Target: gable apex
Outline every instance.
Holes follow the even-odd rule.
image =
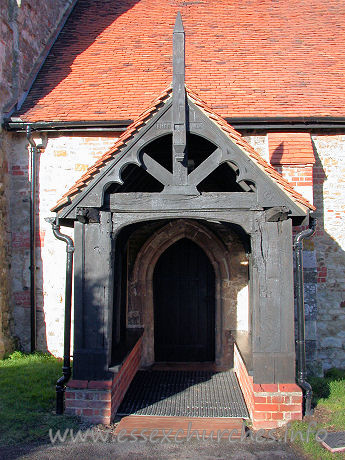
[[[152,140],[166,134],[172,134],[173,127],[171,110],[172,104],[172,89],[169,85],[128,128],[119,138],[113,146],[92,166],[85,173],[63,196],[51,210],[59,213],[60,217],[72,218],[71,211],[78,206],[101,207],[103,202],[103,193],[108,183],[122,183],[121,172],[125,165],[132,163],[142,166],[139,159],[139,151]],[[239,181],[244,180],[256,181],[251,175],[255,174],[260,184],[267,183],[266,187],[274,187],[272,193],[266,190],[259,203],[262,207],[271,207],[279,205],[287,206],[291,210],[293,215],[302,215],[315,208],[301,195],[268,163],[264,160],[242,136],[220,116],[213,111],[194,91],[186,87],[188,109],[190,113],[188,132],[207,138],[220,147],[221,156],[220,162],[231,162],[235,154],[241,164]],[[89,202],[86,198],[91,190],[93,199]],[[260,186],[259,192],[264,187]]]

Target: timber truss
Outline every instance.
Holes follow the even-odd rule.
[[[98,161],[89,171],[84,180],[79,181],[78,187],[72,188],[54,208],[60,218],[74,219],[93,214],[91,210],[106,210],[114,212],[142,212],[155,213],[168,210],[264,210],[273,207],[272,216],[280,215],[304,218],[313,207],[300,195],[267,163],[253,149],[237,132],[203,103],[198,96],[185,87],[185,35],[180,14],[178,14],[173,34],[173,80],[172,87],[156,105],[129,128],[131,134],[128,139]],[[128,166],[139,168],[154,179],[155,187],[126,187],[126,182],[131,182]],[[224,187],[205,186],[207,179],[212,175],[216,178],[216,173],[221,167]],[[165,139],[160,143],[162,151],[151,155],[152,147],[160,139]],[[207,153],[200,153],[202,142],[208,146]]]

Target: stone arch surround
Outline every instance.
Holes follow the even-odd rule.
[[[231,367],[233,363],[233,348],[230,330],[236,329],[237,325],[236,311],[237,307],[237,294],[248,282],[247,272],[240,266],[245,256],[244,250],[240,251],[235,246],[233,252],[231,246],[237,245],[225,243],[212,231],[198,221],[186,219],[175,219],[154,233],[143,245],[137,255],[132,272],[129,277],[128,308],[128,315],[135,314],[139,319],[139,325],[144,328],[142,362],[142,366],[148,366],[154,363],[154,320],[153,287],[152,279],[156,263],[165,250],[174,243],[183,238],[188,238],[201,247],[209,259],[215,272],[215,360],[216,365],[222,368]]]

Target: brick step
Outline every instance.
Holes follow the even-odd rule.
[[[199,438],[205,437],[209,437],[213,430],[213,437],[217,437],[223,431],[222,438],[228,439],[230,434],[232,439],[240,438],[242,429],[244,429],[245,421],[241,418],[182,417],[162,416],[144,416],[130,415],[122,418],[115,430],[115,435],[123,438],[130,437],[132,432],[137,438],[141,432],[147,437],[145,438],[150,438],[150,434],[155,439],[161,438],[165,436],[170,438],[181,439],[192,437],[192,432],[198,432]],[[198,434],[194,433],[193,437],[196,438]]]

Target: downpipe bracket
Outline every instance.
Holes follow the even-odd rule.
[[[66,260],[66,275],[65,298],[65,312],[64,335],[64,352],[62,372],[63,375],[56,381],[56,415],[62,415],[64,411],[64,397],[66,386],[71,376],[70,354],[71,336],[71,314],[72,292],[73,259],[74,247],[73,239],[66,235],[61,233],[60,230],[59,220],[57,216],[56,219],[49,219],[52,226],[54,236],[58,239],[66,243],[66,251],[67,255]]]
[[[303,240],[312,236],[315,232],[317,223],[317,219],[310,215],[309,228],[301,231],[295,237],[293,246],[296,254],[296,289],[297,311],[297,338],[296,342],[297,360],[297,383],[302,388],[304,397],[304,415],[308,416],[312,414],[311,402],[313,393],[311,385],[306,380],[306,358],[305,335],[305,317],[304,294],[303,263]]]

